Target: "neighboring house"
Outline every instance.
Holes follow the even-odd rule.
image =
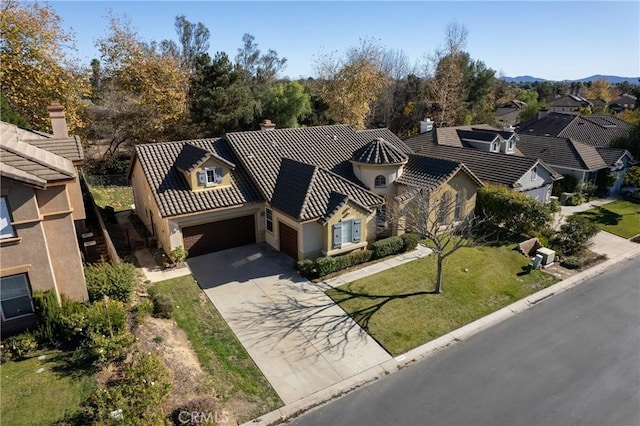
[[[517,126],[516,131],[520,136],[524,135],[547,136],[565,138],[569,138],[587,145],[605,147],[615,138],[628,135],[632,127],[632,125],[616,117],[608,115],[594,115],[586,116],[570,114],[556,113],[549,113],[538,118],[528,121]]]
[[[595,147],[578,142],[570,138],[535,136],[521,133],[518,148],[523,155],[527,157],[540,159],[553,168],[557,173],[574,177],[578,183],[595,182],[597,173],[599,171],[609,167],[597,151]]]
[[[32,300],[32,291],[53,289],[59,299],[62,294],[74,300],[84,300],[88,298],[77,234],[84,226],[85,212],[77,172],[73,161],[82,162],[82,148],[75,138],[59,137],[20,129],[13,125],[1,122],[0,127],[0,286],[2,335],[19,331],[35,322]]]
[[[136,212],[166,251],[182,245],[194,256],[256,242],[265,242],[295,259],[344,253],[365,247],[376,239],[377,216],[387,204],[398,206],[410,199],[416,188],[425,189],[435,196],[445,191],[460,191],[461,214],[469,213],[475,206],[475,190],[482,184],[466,167],[457,162],[416,156],[397,136],[387,129],[356,131],[345,124],[304,128],[282,129],[229,133],[223,138],[137,145],[129,175],[134,189]]]
[[[525,102],[518,100],[512,100],[508,102],[497,108],[496,113],[495,113],[497,121],[504,125],[515,125],[519,120],[519,116],[522,110],[528,106]]]
[[[437,158],[447,159],[463,163],[480,179],[486,184],[504,186],[523,193],[544,203],[549,202],[554,182],[562,177],[541,160],[524,157],[517,152],[516,139],[517,135],[500,131],[474,130],[465,130],[446,128],[438,128],[433,132],[424,134],[405,140],[405,143],[417,153]],[[448,144],[438,144],[445,139]],[[457,137],[458,143],[454,143]]]
[[[593,103],[589,100],[580,96],[576,95],[565,95],[555,99],[549,103],[552,112],[565,113],[574,112],[578,111],[582,108],[587,108],[591,109],[594,107]]]
[[[627,94],[623,94],[618,98],[611,101],[608,106],[610,110],[619,113],[625,110],[633,110],[637,103],[637,97]]]
[[[609,191],[610,195],[618,195],[624,183],[624,174],[628,171],[630,167],[637,164],[637,162],[627,150],[612,148],[596,147],[597,151],[604,161],[609,167],[610,171],[615,174],[616,178],[615,182],[610,186]]]

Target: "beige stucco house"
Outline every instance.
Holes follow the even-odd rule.
[[[460,212],[470,212],[474,209],[476,188],[483,185],[462,163],[417,155],[388,129],[356,131],[345,125],[315,127],[230,133],[221,138],[137,145],[129,173],[134,191],[136,213],[166,251],[182,246],[194,256],[256,242],[264,242],[296,259],[341,254],[366,247],[375,240],[386,205],[400,203],[409,198],[411,189],[420,188],[436,193],[447,191],[463,193]]]
[[[53,289],[59,297],[63,294],[74,300],[84,300],[88,298],[77,234],[84,229],[85,212],[76,167],[83,159],[82,148],[77,138],[59,137],[21,129],[13,125],[0,122],[0,267],[2,335],[6,335],[34,323],[32,291]]]

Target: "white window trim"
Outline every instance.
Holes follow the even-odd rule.
[[[205,173],[206,178],[206,182],[205,186],[208,187],[216,186],[221,184],[223,180],[224,175],[224,171],[222,167],[219,167],[215,166],[213,167],[206,167],[203,169]],[[209,172],[213,172],[214,176],[214,180],[217,175],[216,173],[216,169],[220,169],[220,179],[218,180],[210,181],[209,178]]]
[[[535,166],[532,168],[531,175],[531,181],[535,181],[537,177],[537,166]]]
[[[2,306],[2,302],[19,298],[25,296],[20,296],[8,299],[0,300],[0,310],[1,316],[3,321],[11,321],[29,316],[35,315],[35,310],[33,304],[33,298],[31,290],[29,285],[29,281],[26,273],[21,273],[23,274],[18,274],[5,277],[1,278],[8,278],[12,276],[24,276],[24,283],[26,287],[31,307],[32,312],[21,315],[15,316],[8,318],[5,315],[4,310]]]
[[[273,225],[273,213],[272,209],[268,208],[265,208],[265,227],[266,231],[273,234],[274,230]],[[271,223],[271,230],[269,230],[268,224]],[[271,218],[269,220],[269,214],[271,214]]]
[[[387,180],[385,176],[383,175],[377,175],[374,179],[374,188],[386,188],[387,186]],[[377,184],[378,178],[383,178],[381,179],[385,182],[382,184]]]
[[[0,219],[3,223],[6,219],[6,229],[11,231],[11,235],[8,234],[4,235],[0,235],[0,239],[4,240],[5,239],[15,238],[18,236],[12,224],[12,217],[6,197],[2,196],[0,199],[0,215],[1,215]]]

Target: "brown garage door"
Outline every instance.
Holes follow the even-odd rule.
[[[184,246],[189,253],[189,257],[199,256],[208,253],[227,249],[256,242],[254,216],[251,215],[199,225],[182,228]]]
[[[279,228],[280,250],[294,259],[298,258],[297,231],[279,221]]]

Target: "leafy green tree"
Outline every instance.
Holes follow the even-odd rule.
[[[627,185],[632,186],[636,188],[640,188],[640,166],[633,166],[625,173],[624,178],[624,184]]]
[[[274,121],[279,128],[299,127],[299,120],[311,113],[310,95],[305,90],[304,86],[297,82],[279,84],[268,91],[265,97],[263,111],[263,116]]]
[[[2,121],[13,124],[23,128],[30,128],[30,124],[19,114],[14,111],[13,110],[2,93],[0,93],[0,116]]]
[[[265,55],[260,51],[253,35],[245,33],[242,38],[243,46],[239,48],[235,59],[237,64],[244,72],[245,80],[247,83],[252,82],[261,85],[269,84],[274,82],[279,72],[285,68],[287,58],[280,58],[275,50],[269,49]]]
[[[550,240],[551,246],[555,248],[561,253],[566,256],[573,256],[581,253],[587,248],[589,240],[599,232],[598,226],[586,218],[578,215],[572,215],[567,218],[565,223],[561,225],[560,229]]]
[[[212,60],[208,54],[201,55],[196,59],[195,70],[190,80],[189,101],[192,122],[201,128],[204,135],[208,137],[220,136],[227,132],[251,129],[253,114],[251,89],[244,84],[244,72],[242,68],[232,63],[226,53],[218,52]]]
[[[610,146],[614,148],[618,148],[625,149],[631,153],[636,159],[640,159],[640,122],[632,127],[631,131],[627,136],[623,136],[615,139],[611,142]]]
[[[511,234],[528,236],[532,235],[541,230],[551,223],[552,217],[551,211],[549,207],[526,195],[503,187],[487,187],[479,189],[477,196],[476,207],[478,212],[491,218],[490,221],[498,230],[503,230]]]

